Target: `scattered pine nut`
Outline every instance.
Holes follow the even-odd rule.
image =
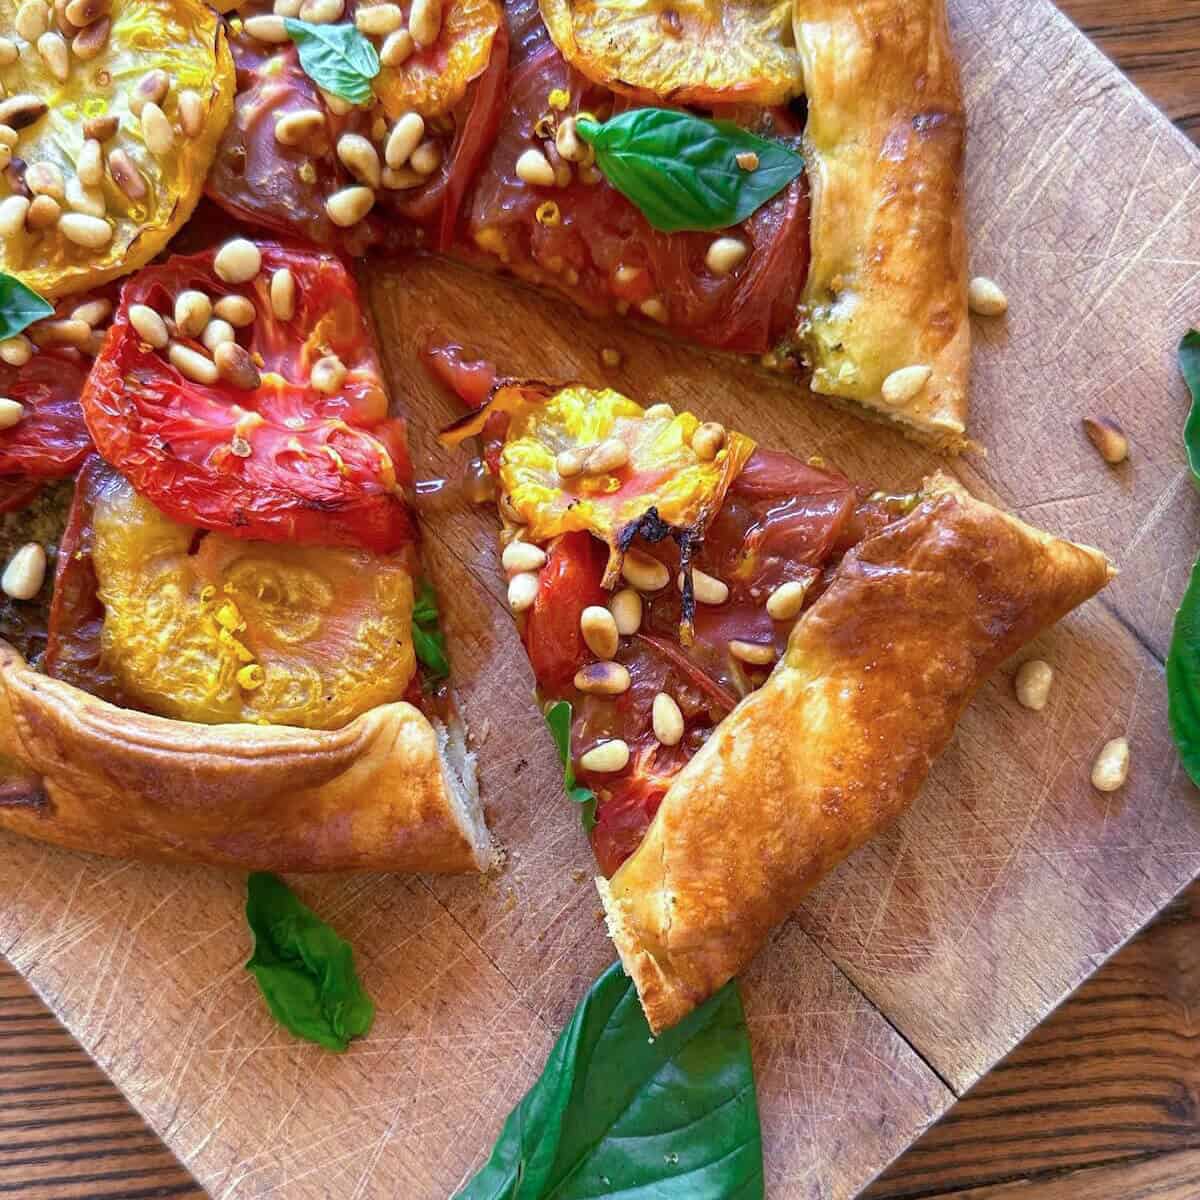
[[[502,552],[501,560],[504,570],[510,575],[540,570],[547,560],[547,556],[544,550],[532,543],[518,540],[509,543]]]
[[[1006,296],[999,286],[988,277],[976,276],[968,283],[968,306],[971,312],[984,316],[1001,316],[1007,311],[1008,303]]]
[[[652,724],[655,736],[660,743],[667,746],[674,746],[682,739],[684,731],[684,720],[678,703],[667,693],[661,692],[655,696],[652,707]]]
[[[133,304],[129,310],[130,323],[143,342],[155,349],[164,349],[169,341],[168,329],[162,318],[154,309],[142,304]]]
[[[575,673],[573,682],[576,689],[586,694],[609,696],[623,695],[631,687],[631,677],[627,668],[620,664],[610,661],[601,661],[588,664]]]
[[[352,186],[339,190],[327,198],[325,206],[326,213],[333,222],[340,227],[347,228],[359,223],[368,215],[375,203],[375,193],[370,187],[360,186]]]
[[[601,773],[613,773],[621,771],[629,764],[630,752],[627,743],[620,739],[611,739],[597,744],[580,757],[579,764],[585,770]]]
[[[767,614],[775,621],[785,621],[793,619],[798,616],[802,608],[806,594],[810,585],[808,581],[797,581],[793,580],[781,584],[773,590],[766,603]]]
[[[550,187],[556,184],[554,169],[541,150],[530,148],[522,152],[517,160],[515,168],[516,174],[521,181],[532,186]]]
[[[1032,659],[1022,664],[1015,675],[1014,683],[1016,696],[1021,705],[1034,711],[1041,711],[1047,703],[1053,677],[1053,669],[1044,660]]]
[[[174,307],[174,321],[180,332],[190,337],[199,337],[208,323],[212,314],[212,304],[210,298],[203,292],[191,288],[182,292],[177,296]]]
[[[10,559],[0,579],[0,590],[12,598],[25,601],[33,599],[41,589],[45,580],[47,561],[45,550],[40,544],[31,542],[20,547]]]
[[[507,594],[509,606],[512,612],[517,613],[524,612],[532,606],[536,598],[539,586],[539,578],[537,574],[530,572],[522,572],[513,576],[508,585]]]
[[[273,272],[270,284],[270,297],[273,314],[277,320],[286,322],[293,319],[295,312],[296,291],[295,278],[290,269],[285,267]]]
[[[227,295],[214,302],[213,311],[216,316],[227,321],[236,328],[245,327],[253,323],[256,315],[256,310],[253,303],[246,297],[239,295]]]
[[[737,639],[731,639],[728,644],[729,650],[733,657],[747,664],[761,666],[768,665],[774,662],[776,657],[776,651],[774,645],[748,642]]]
[[[225,243],[216,254],[213,266],[215,273],[226,283],[239,284],[248,282],[257,276],[261,268],[261,253],[254,243],[244,238],[235,238]]]
[[[705,263],[711,273],[719,277],[727,277],[746,257],[750,249],[745,242],[739,239],[730,237],[719,237],[711,243],[705,257]]]
[[[168,354],[169,360],[176,369],[187,378],[198,383],[211,385],[217,383],[219,376],[217,368],[213,361],[204,355],[180,343],[172,342],[169,347]]]
[[[1118,790],[1126,781],[1129,769],[1130,751],[1128,740],[1124,736],[1111,740],[1104,745],[1094,762],[1091,775],[1092,785],[1101,792],[1112,792]]]
[[[58,223],[58,228],[66,238],[76,244],[91,249],[101,249],[111,242],[113,235],[113,228],[105,219],[82,213],[67,213],[62,216]]]
[[[616,654],[619,644],[619,632],[615,618],[608,608],[598,605],[590,605],[584,609],[580,617],[580,630],[585,643],[594,655],[601,660],[611,660]]]
[[[701,461],[713,461],[724,446],[727,438],[727,434],[724,426],[717,422],[704,422],[698,426],[692,436],[691,445],[693,450]]]
[[[25,408],[20,402],[6,397],[0,397],[0,430],[12,428],[20,422],[25,414]]]
[[[637,632],[641,625],[643,612],[643,602],[638,592],[632,588],[622,588],[613,595],[609,603],[609,607],[620,635],[629,636]]]
[[[621,572],[624,579],[639,592],[656,592],[667,586],[670,581],[670,574],[666,565],[654,558],[636,551],[628,551],[623,558]]]
[[[1083,428],[1089,439],[1107,463],[1114,465],[1124,461],[1128,456],[1128,440],[1122,428],[1115,420],[1105,417],[1100,418],[1084,417],[1082,421]]]
[[[881,390],[882,399],[889,405],[897,406],[906,403],[914,398],[922,391],[932,374],[932,369],[927,365],[914,365],[895,370],[888,375],[883,382]]]

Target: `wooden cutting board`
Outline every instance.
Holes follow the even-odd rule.
[[[1200,315],[1200,155],[1044,0],[959,0],[952,11],[969,104],[972,268],[1000,279],[1012,302],[1007,320],[977,323],[973,430],[989,453],[954,465],[969,487],[1058,532],[1104,546],[1123,568],[1117,583],[1034,646],[1057,670],[1052,702],[1041,715],[1022,711],[1011,695],[1012,665],[982,690],[909,817],[842,867],[775,936],[744,979],[765,1132],[769,1195],[790,1200],[851,1197],[1200,869],[1200,798],[1178,766],[1167,736],[1162,669],[1173,611],[1200,540],[1200,520],[1178,439],[1187,399],[1172,362],[1177,336]],[[352,940],[380,1014],[371,1037],[340,1059],[294,1041],[270,1022],[241,964],[248,951],[238,874],[142,866],[62,853],[0,835],[0,946],[214,1196],[444,1198],[483,1159],[509,1108],[534,1079],[563,1020],[612,953],[598,918],[589,851],[568,803],[500,588],[491,520],[447,490],[424,503],[430,558],[448,613],[455,671],[477,739],[492,827],[508,849],[506,870],[490,879],[314,878],[295,880],[302,895]],[[431,432],[455,411],[415,365],[414,351],[431,332],[458,339],[512,371],[605,383],[731,421],[766,443],[823,455],[853,475],[895,488],[912,486],[936,461],[930,453],[771,382],[750,368],[644,335],[582,321],[565,305],[439,262],[372,269],[367,284],[392,382],[414,415],[414,456],[424,477],[456,474]],[[1123,792],[1103,797],[1088,786],[1089,761],[1103,741],[1122,732],[1133,743],[1132,777]],[[1078,428],[1082,414],[1116,416],[1131,436],[1131,461],[1114,470],[1102,464]],[[607,345],[623,349],[624,366],[604,372],[597,353]]]

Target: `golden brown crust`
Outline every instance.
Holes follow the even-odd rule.
[[[243,724],[201,725],[121,709],[31,669],[8,643],[0,641],[0,827],[72,848],[121,857],[197,862],[257,869],[308,871],[360,869],[424,872],[465,872],[486,869],[493,860],[469,761],[451,764],[446,731],[435,729],[419,710],[406,703],[381,704],[336,732]]]
[[[830,587],[796,625],[783,660],[765,685],[739,705],[674,781],[638,850],[607,883],[599,881],[611,933],[655,1031],[677,1022],[747,964],[775,926],[825,873],[909,807],[969,699],[990,671],[1043,629],[1104,586],[1114,570],[1101,551],[1059,540],[973,498],[940,474],[928,483],[924,498],[909,516],[859,544],[842,562]]]
[[[855,401],[900,423],[907,431],[950,450],[965,447],[969,339],[963,166],[966,121],[943,0],[797,0],[794,10],[795,39],[803,65],[808,114],[805,143],[811,193],[811,264],[802,302],[799,333],[815,391]],[[929,379],[913,398],[895,405],[883,401],[883,383],[894,371],[911,366],[931,368]]]

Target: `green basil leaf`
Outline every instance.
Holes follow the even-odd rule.
[[[549,1056],[542,1075],[509,1116],[488,1162],[458,1194],[456,1200],[573,1200],[614,1195],[641,1200],[760,1200],[764,1195],[761,1135],[748,1033],[736,982],[731,982],[676,1027],[652,1038],[633,985],[616,963],[601,975],[574,1013]]]
[[[596,824],[596,796],[592,790],[576,783],[571,754],[571,727],[573,716],[572,706],[568,701],[561,700],[548,707],[543,716],[550,729],[564,769],[564,789],[569,799],[581,806],[581,822],[585,831],[590,833]]]
[[[1185,447],[1194,481],[1200,486],[1200,331],[1189,329],[1181,341],[1178,351],[1179,365],[1192,397],[1192,403],[1184,430]]]
[[[254,952],[245,967],[253,974],[273,1016],[293,1033],[337,1052],[345,1051],[351,1039],[365,1034],[372,1025],[375,1009],[355,973],[352,947],[302,903],[282,880],[273,874],[257,872],[250,875],[247,885],[246,917],[254,936]]]
[[[0,341],[16,336],[34,322],[53,314],[54,306],[13,276],[0,271]]]
[[[371,81],[380,72],[380,62],[374,46],[353,24],[314,24],[292,18],[284,18],[285,31],[297,47],[302,68],[317,86],[354,104],[363,104],[372,97]]]
[[[445,637],[439,625],[440,616],[435,592],[428,580],[423,580],[415,602],[412,617],[412,633],[415,655],[425,667],[429,678],[434,681],[445,679],[450,673]]]
[[[719,230],[739,223],[783,189],[803,171],[803,159],[780,142],[761,138],[730,122],[703,119],[686,112],[657,108],[642,108],[625,111],[602,124],[584,117],[576,122],[580,136],[595,147],[597,165],[610,183],[640,209],[652,226],[665,232]],[[738,154],[757,154],[757,166],[750,170],[738,165]]]

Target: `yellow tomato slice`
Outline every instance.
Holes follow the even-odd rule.
[[[402,698],[416,668],[411,632],[413,589],[408,553],[379,557],[362,550],[247,541],[209,532],[194,545],[199,531],[167,518],[116,475],[97,493],[92,520],[92,558],[105,615],[101,638],[102,667],[114,676],[122,693],[146,710],[177,719],[209,723],[247,722],[336,729],[374,706]]]
[[[76,30],[61,0],[51,8],[43,0],[0,0],[0,32],[18,45],[19,57],[0,69],[6,100],[0,101],[0,122],[18,130],[12,163],[0,176],[0,202],[49,174],[48,192],[68,221],[54,221],[52,211],[44,224],[42,213],[0,240],[0,267],[48,298],[92,287],[138,268],[156,255],[189,217],[202,192],[205,177],[233,108],[234,68],[223,25],[202,0],[114,0],[105,15]],[[141,108],[135,89],[151,72],[162,72],[170,89],[155,102],[165,122],[135,114],[130,104]],[[92,133],[108,118],[116,118],[116,131],[101,141],[103,176],[90,185],[84,181],[94,177],[84,150],[87,122]],[[98,52],[80,38],[98,42],[110,23]]]
[[[677,103],[745,102],[764,105],[782,104],[802,91],[800,63],[794,46],[791,0],[678,0],[666,6],[659,0],[539,0],[547,30],[566,61],[590,79],[619,93],[651,95]]]

